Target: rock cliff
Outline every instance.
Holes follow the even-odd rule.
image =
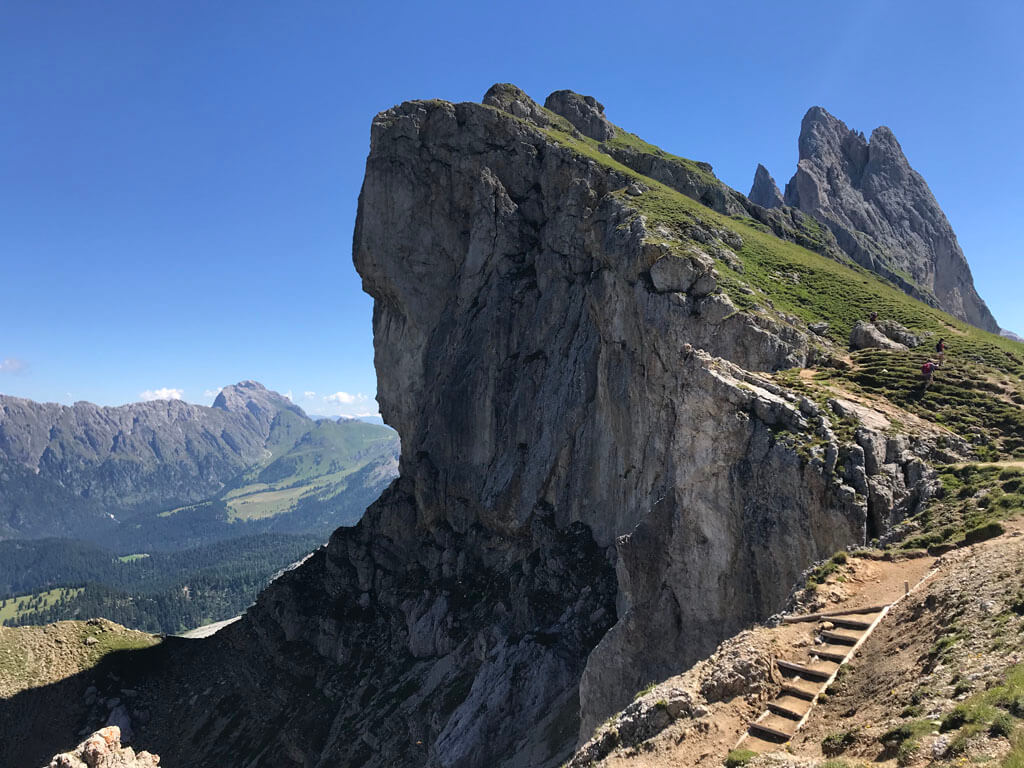
[[[154,676],[138,681],[153,718],[139,736],[173,763],[186,742],[192,764],[296,765],[435,766],[553,766],[647,681],[684,669],[738,630],[781,606],[801,571],[811,562],[878,533],[929,492],[929,474],[919,457],[934,447],[895,434],[890,423],[847,402],[818,403],[781,387],[763,373],[805,364],[823,351],[798,318],[753,307],[740,311],[720,289],[721,269],[737,274],[742,236],[692,212],[656,221],[639,212],[646,197],[669,193],[560,126],[559,117],[508,86],[490,90],[487,105],[410,101],[375,117],[354,238],[354,262],[374,303],[373,328],[381,414],[401,435],[400,476],[355,528],[336,530],[328,546],[266,590],[245,618],[198,645],[169,644]],[[202,696],[205,707],[184,714],[176,703]],[[597,143],[591,121],[580,119],[579,135]],[[569,102],[602,111],[582,97]]]
[[[796,172],[786,186],[784,202],[807,213],[829,226],[840,246],[854,261],[894,282],[906,292],[980,328],[998,333],[998,325],[975,289],[971,271],[951,227],[923,178],[911,167],[891,130],[883,126],[875,129],[868,140],[820,107],[812,107],[803,118],[799,140],[799,160]]]

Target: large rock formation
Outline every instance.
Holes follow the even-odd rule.
[[[745,243],[729,222],[660,190],[662,206],[674,200],[685,215],[657,220],[643,202],[655,183],[552,130],[552,115],[515,88],[491,89],[487,105],[410,101],[375,117],[354,238],[354,261],[374,302],[373,325],[381,413],[402,435],[400,476],[356,527],[336,530],[328,545],[267,589],[245,617],[206,640],[169,640],[117,674],[117,684],[137,693],[135,736],[174,765],[540,767],[559,765],[596,724],[623,707],[644,684],[681,672],[740,629],[780,608],[804,567],[839,548],[879,535],[932,490],[925,438],[905,439],[883,415],[848,400],[815,401],[786,390],[765,372],[806,365],[823,343],[795,317],[749,304],[741,310],[719,290],[727,270],[740,297],[739,270],[726,266]],[[660,174],[696,173],[708,190],[717,183],[709,169],[639,147],[629,156]],[[33,693],[0,707],[24,717]],[[256,402],[247,410],[260,425],[264,409]],[[560,95],[552,107],[576,101]]]
[[[799,140],[799,160],[796,172],[785,188],[785,203],[814,216],[830,228],[843,250],[859,264],[893,281],[911,295],[928,302],[980,328],[998,333],[998,325],[975,289],[970,269],[951,227],[923,178],[911,167],[891,130],[884,126],[874,129],[869,140],[821,108],[813,106],[803,118]]]
[[[805,565],[878,531],[895,509],[916,503],[924,472],[909,443],[864,426],[853,443],[842,444],[829,426],[836,413],[856,421],[852,404],[825,409],[780,387],[757,372],[804,364],[813,352],[796,319],[739,311],[717,289],[717,274],[703,249],[724,252],[743,243],[737,234],[696,218],[652,231],[630,202],[645,193],[642,179],[561,144],[530,119],[536,107],[503,87],[490,105],[408,102],[375,117],[355,232],[354,261],[374,302],[373,324],[381,413],[402,435],[400,476],[355,528],[336,530],[328,546],[268,589],[247,615],[208,640],[165,644],[154,674],[132,682],[152,716],[137,734],[174,764],[426,766],[555,766],[568,756],[579,736],[627,702],[646,682],[683,670],[739,629],[779,608]],[[180,706],[202,697],[201,709]]]

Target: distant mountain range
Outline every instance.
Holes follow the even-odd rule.
[[[172,549],[269,530],[289,533],[319,531],[354,522],[397,472],[398,437],[391,429],[359,421],[314,420],[283,396],[252,380],[223,388],[211,408],[169,399],[108,408],[82,402],[65,406],[0,395],[0,538],[72,537],[126,549]]]
[[[399,441],[393,429],[357,420],[311,419],[291,401],[251,380],[222,389],[211,408],[169,399],[108,408],[82,402],[69,407],[0,395],[0,614],[2,623],[39,623],[67,618],[101,616],[151,631],[174,632],[241,613],[275,573],[319,547],[336,527],[354,524],[397,474]]]

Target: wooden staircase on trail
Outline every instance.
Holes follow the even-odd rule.
[[[852,610],[846,613],[833,615],[819,614],[784,619],[789,623],[805,621],[818,621],[813,631],[817,643],[806,647],[807,659],[776,659],[776,665],[783,678],[782,689],[778,696],[767,704],[767,709],[752,723],[735,747],[759,752],[773,751],[792,738],[804,724],[819,696],[834,680],[839,670],[854,654],[888,612],[891,604]]]

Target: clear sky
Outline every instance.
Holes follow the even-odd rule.
[[[598,97],[612,121],[677,154],[710,162],[722,180],[747,193],[757,162],[765,163],[782,187],[795,169],[799,123],[808,106],[821,105],[857,130],[888,124],[946,212],[973,269],[977,286],[1003,327],[1024,333],[1021,213],[1024,208],[1024,85],[1019,34],[1024,25],[1024,5],[1017,2],[661,2],[521,2],[511,3],[122,0],[79,2],[7,1],[0,16],[0,392],[49,401],[119,404],[165,393],[208,404],[219,386],[250,377],[286,393],[313,414],[375,413],[370,303],[351,264],[351,236],[373,114],[405,99],[480,100],[493,81],[514,82],[540,101],[554,89],[569,88]]]

